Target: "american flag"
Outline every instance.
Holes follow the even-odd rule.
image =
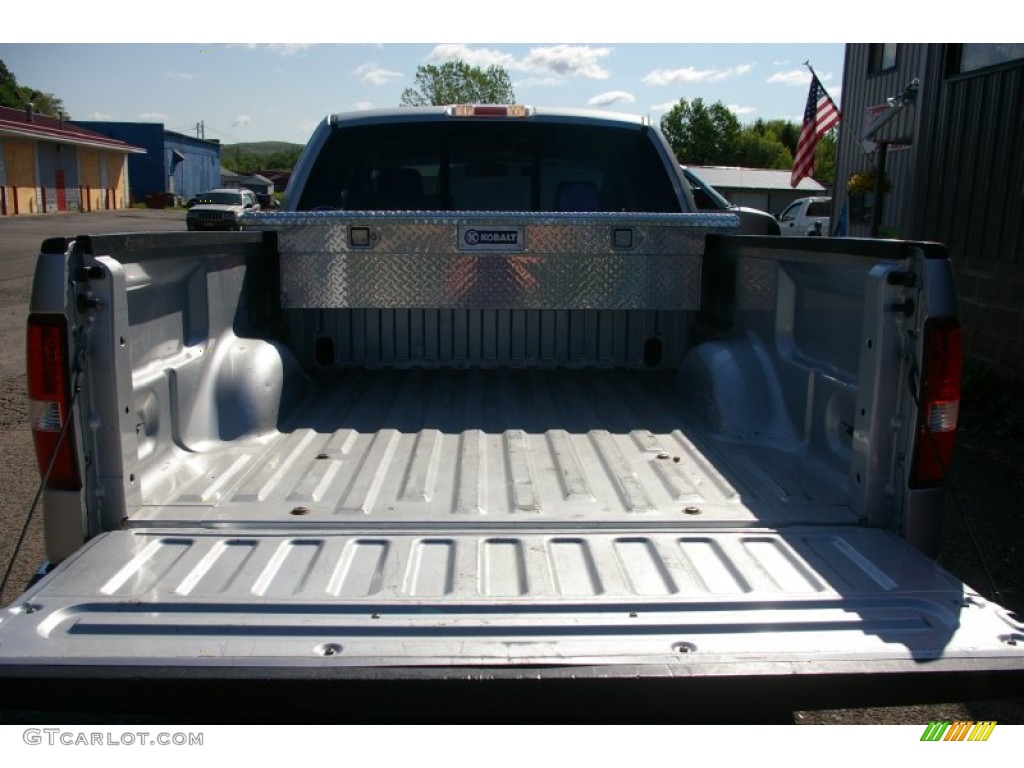
[[[804,115],[801,132],[797,145],[791,179],[791,187],[796,187],[802,179],[812,175],[814,171],[814,151],[819,138],[840,121],[841,115],[838,109],[813,71],[812,78]]]

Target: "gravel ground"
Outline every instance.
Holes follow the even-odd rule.
[[[86,215],[77,214],[0,219],[0,369],[0,461],[5,470],[0,473],[0,567],[6,567],[38,482],[31,437],[28,430],[25,388],[24,333],[31,274],[38,245],[44,237],[118,231],[184,230],[182,211],[129,211]],[[946,525],[948,536],[939,562],[983,594],[1024,616],[1024,570],[1020,566],[1024,535],[1024,467],[1017,452],[1003,450],[1004,443],[989,437],[983,424],[971,422],[971,403],[965,402],[964,430],[951,473]],[[926,724],[931,720],[995,720],[1002,724],[1024,724],[1024,697],[989,701],[953,702],[924,706],[808,711],[781,714],[781,721],[805,724]],[[0,723],[103,722],[133,723],[167,721],[125,713],[94,714],[13,712],[0,710]],[[44,557],[40,521],[34,519],[14,570],[6,602],[26,583]]]

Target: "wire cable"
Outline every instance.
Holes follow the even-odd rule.
[[[42,475],[37,491],[27,514],[10,559],[5,569],[3,578],[0,582],[0,606],[4,605],[3,598],[35,512],[56,462],[60,448],[64,441],[69,427],[73,419],[74,409],[81,391],[81,378],[86,366],[87,356],[86,349],[91,323],[87,323],[84,332],[81,336],[75,357],[76,363],[73,377],[72,396],[56,442],[45,470]]]

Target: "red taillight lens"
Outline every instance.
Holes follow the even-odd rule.
[[[81,487],[75,447],[76,441],[73,425],[69,425],[62,438],[61,429],[70,409],[70,392],[66,320],[61,316],[31,315],[28,322],[27,335],[27,370],[30,419],[40,474],[44,475],[56,450],[56,458],[46,485],[51,488],[75,490]]]
[[[924,335],[919,423],[910,483],[913,488],[931,487],[941,484],[951,463],[956,436],[961,392],[961,329],[957,319],[943,318],[926,321]]]

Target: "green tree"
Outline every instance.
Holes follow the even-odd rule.
[[[426,65],[418,67],[412,88],[406,88],[401,95],[400,106],[423,106],[468,103],[491,104],[510,104],[516,102],[509,75],[505,69],[496,65],[483,69],[469,65],[458,59],[438,66]]]
[[[800,125],[794,122],[782,119],[764,120],[759,119],[751,125],[751,129],[756,133],[764,137],[772,139],[783,145],[788,151],[791,157],[795,155],[801,129]]]
[[[785,169],[791,167],[793,162],[793,156],[786,146],[773,135],[764,135],[759,133],[748,125],[741,133],[738,141],[735,164],[743,167],[773,169]]]
[[[679,161],[686,164],[703,165],[726,165],[734,163],[742,130],[738,119],[723,103],[717,102],[709,107],[698,97],[691,102],[683,98],[661,118],[661,128]]]
[[[67,114],[61,99],[52,94],[38,91],[26,86],[19,85],[14,75],[8,69],[2,60],[0,60],[0,106],[4,106],[23,109],[27,103],[32,103],[36,111],[42,114],[57,117],[63,112],[66,117],[71,117]]]
[[[834,128],[820,138],[815,149],[815,156],[814,179],[826,186],[835,183],[836,167],[836,156],[838,137],[838,128]]]

